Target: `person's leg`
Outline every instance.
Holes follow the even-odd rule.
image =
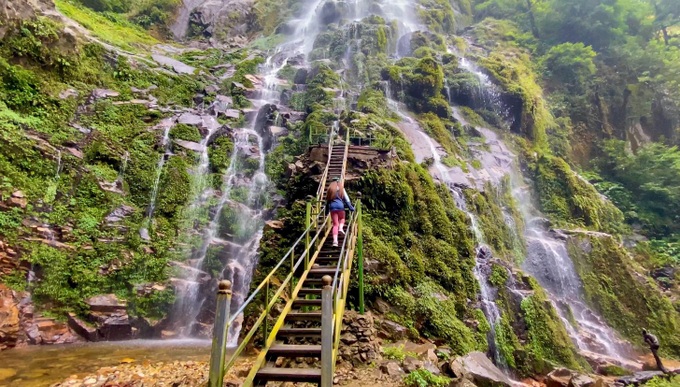
[[[344,234],[345,234],[344,228],[345,218],[345,211],[343,210],[341,211],[339,211],[339,217],[338,215],[339,221],[339,231]]]
[[[341,211],[331,211],[332,227],[333,246],[337,246],[338,245],[338,241],[339,219],[339,212]]]

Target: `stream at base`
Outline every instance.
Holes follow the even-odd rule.
[[[133,359],[135,364],[181,361],[209,361],[211,341],[188,339],[167,341],[151,340],[141,340],[114,342],[86,343],[48,346],[32,346],[4,351],[0,353],[0,386],[45,387],[61,381],[74,374],[82,375],[91,373],[102,367],[115,366],[120,364],[124,360]]]

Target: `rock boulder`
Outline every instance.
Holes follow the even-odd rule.
[[[20,327],[19,309],[12,290],[0,283],[0,351],[9,348],[15,347],[19,339]]]
[[[513,382],[499,369],[491,362],[483,352],[472,352],[463,357],[459,357],[450,362],[449,367],[450,371],[457,380],[467,379],[480,386],[509,387],[513,386]]]

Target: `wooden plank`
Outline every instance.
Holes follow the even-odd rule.
[[[287,321],[321,321],[321,312],[314,311],[316,312],[289,312],[286,317],[287,317]]]
[[[284,368],[266,367],[259,370],[256,376],[256,381],[259,382],[275,381],[290,382],[320,383],[321,377],[321,370],[317,368]]]
[[[271,346],[269,350],[269,355],[272,357],[320,357],[321,353],[321,345],[292,345],[279,344]]]
[[[302,306],[321,306],[321,299],[310,299],[312,300],[304,299],[296,299],[293,303],[293,307]]]
[[[286,337],[321,337],[321,328],[281,328],[279,331],[279,336]]]
[[[322,289],[320,288],[303,288],[299,291],[298,295],[320,295],[322,291]]]

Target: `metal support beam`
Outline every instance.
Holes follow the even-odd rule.
[[[327,275],[322,278],[323,287],[322,290],[322,327],[321,334],[322,338],[321,349],[321,387],[333,387],[333,298],[331,285],[332,278]]]
[[[209,375],[209,387],[222,387],[225,374],[225,365],[226,347],[228,336],[228,324],[232,294],[231,286],[231,282],[227,280],[222,280],[218,286],[216,313],[213,331],[213,339],[211,353]]]

